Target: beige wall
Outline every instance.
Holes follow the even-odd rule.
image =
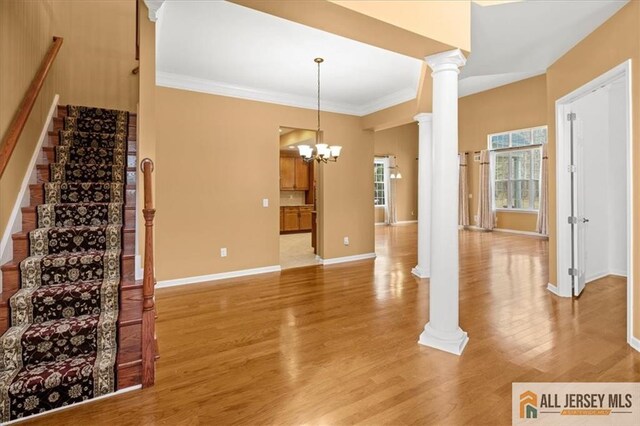
[[[138,0],[139,6],[140,44],[139,97],[137,131],[137,154],[139,163],[146,158],[150,158],[152,162],[156,160],[156,121],[155,116],[156,100],[155,96],[156,90],[155,80],[156,76],[156,44],[155,23],[148,20],[148,9],[142,0]],[[142,177],[139,172],[138,177],[137,206],[138,252],[140,259],[144,259],[144,241],[145,237],[144,226],[145,221],[140,209],[144,206],[144,188],[141,181]],[[152,176],[152,191],[155,195],[155,172]]]
[[[0,0],[0,135],[4,136],[13,117],[44,56],[51,45],[54,25],[50,14],[51,2]],[[36,145],[56,91],[53,79],[58,66],[54,65],[36,103],[0,182],[0,238],[4,232],[18,195],[22,181]]]
[[[632,1],[623,8],[615,15],[578,44],[549,68],[547,72],[547,120],[549,124],[549,170],[550,184],[549,189],[550,203],[549,207],[550,225],[549,258],[549,281],[557,285],[556,238],[556,189],[554,183],[556,179],[555,101],[628,59],[633,61],[632,71],[633,125],[633,181],[638,182],[640,175],[640,69],[638,65],[640,58],[640,2]],[[634,333],[636,338],[640,337],[640,274],[636,273],[634,279]],[[640,272],[640,227],[635,226],[633,236],[633,269]],[[640,188],[635,185],[633,197],[634,216],[631,221],[636,224],[640,223]]]
[[[479,163],[474,161],[473,152],[487,149],[487,135],[492,133],[544,125],[547,123],[546,75],[542,75],[477,94],[461,98],[459,102],[459,151],[464,152],[470,152],[468,159],[468,186],[472,197],[469,201],[470,213],[470,224],[475,225],[474,217],[477,213],[477,203],[479,191]],[[498,212],[497,217],[497,228],[531,232],[535,232],[537,215],[530,213]]]
[[[135,56],[135,1],[127,0],[83,0],[53,0],[50,12],[53,18],[55,35],[64,37],[64,44],[60,52],[58,68],[58,89],[61,104],[72,104],[96,106],[135,111],[138,98],[138,77],[130,72],[138,65]]]
[[[156,257],[158,281],[275,265],[279,264],[279,127],[313,128],[316,120],[315,111],[159,87],[156,91],[157,138],[156,143]],[[371,165],[373,161],[373,133],[361,130],[359,117],[323,112],[322,121],[326,140],[344,146],[339,162],[322,165],[319,175],[320,254],[324,259],[374,252]],[[228,248],[228,257],[220,258],[220,247]],[[270,199],[270,207],[262,208],[262,198]],[[343,246],[343,236],[350,237],[350,246]]]
[[[420,1],[407,0],[381,1],[361,0],[357,1],[329,0],[334,3],[410,31],[467,51],[471,50],[471,0],[445,1],[440,0]]]
[[[417,160],[418,154],[418,123],[413,123],[389,129],[375,132],[374,137],[374,155],[379,156],[392,155],[396,156],[396,161],[400,168],[402,179],[396,180],[396,204],[398,221],[412,221],[417,220],[418,168]],[[384,208],[376,208],[376,223],[384,222]]]
[[[293,1],[271,0],[231,0],[232,2],[295,22],[388,50],[421,59],[426,56],[460,47],[457,43],[464,44],[470,34],[470,0],[463,0],[455,2],[442,2],[435,7],[424,4],[433,2],[407,2],[402,13],[412,9],[409,13],[419,10],[419,14],[429,14],[428,9],[433,9],[438,17],[443,17],[445,24],[441,22],[435,25],[426,25],[415,20],[415,16],[411,16],[413,28],[409,28],[404,22],[391,22],[398,17],[394,7],[384,6],[382,13],[368,14],[364,11],[357,11],[359,2],[349,2],[348,7],[329,1]],[[416,27],[420,27],[420,32],[430,33],[431,29],[443,30],[440,34],[433,34],[433,38],[415,32]],[[447,15],[456,11],[458,15],[447,22]],[[446,37],[448,40],[440,40],[435,37]],[[432,14],[426,21],[434,19]]]
[[[55,94],[60,94],[60,104],[72,103],[135,110],[137,99],[137,77],[130,74],[135,65],[135,3],[127,0],[100,1],[38,0],[27,1],[13,0],[0,0],[0,98],[0,134],[4,135],[26,91],[55,35],[64,37],[63,44],[5,172],[0,181],[0,233],[4,233],[29,163]]]

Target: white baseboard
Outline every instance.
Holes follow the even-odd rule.
[[[282,271],[280,265],[274,265],[265,267],[241,270],[198,276],[176,279],[160,281],[157,282],[156,288],[161,288],[206,282],[239,277],[267,273],[278,272]]]
[[[349,262],[362,260],[373,259],[376,257],[376,253],[366,253],[357,255],[341,257],[336,258],[322,259],[321,260],[322,265],[330,265]]]
[[[470,225],[465,227],[462,229],[467,230],[481,232],[491,232],[491,230],[488,230],[474,225]]]
[[[548,236],[536,232],[524,231],[507,229],[499,228],[494,228],[493,231],[498,232],[509,233],[521,235],[532,236],[540,238],[548,238]]]
[[[635,337],[631,336],[629,343],[630,346],[637,351],[639,351],[640,353],[640,339],[639,339]]]
[[[621,277],[626,278],[626,270],[621,273],[617,271],[616,272],[612,271],[605,271],[603,272],[597,273],[592,276],[588,277],[585,278],[585,283],[588,284],[592,282],[608,276],[617,276]]]
[[[423,271],[417,264],[413,269],[412,267],[411,273],[415,276],[421,279],[430,278],[430,272],[428,271]]]
[[[536,232],[525,231],[515,230],[500,228],[496,228],[489,230],[472,225],[467,226],[463,229],[474,231],[487,232],[493,232],[491,231],[506,233],[529,236],[540,238],[544,238],[545,239],[549,237],[546,235],[540,234]]]
[[[551,283],[548,283],[547,288],[548,291],[559,297],[567,297],[569,298],[573,296],[571,291],[570,290],[567,294],[563,294],[559,287]]]
[[[12,260],[13,256],[13,249],[12,234],[19,232],[22,228],[22,207],[28,206],[30,202],[30,195],[28,188],[30,183],[35,183],[37,179],[36,165],[41,156],[42,147],[48,135],[48,131],[53,128],[52,118],[56,112],[59,99],[59,95],[55,94],[45,122],[25,174],[15,203],[7,224],[0,240],[0,265],[4,264]],[[2,288],[2,275],[0,272],[0,292]]]
[[[608,275],[612,275],[626,278],[627,276],[627,271],[625,270],[611,270]]]
[[[375,226],[386,226],[389,225],[385,222],[377,222],[376,221]]]
[[[93,402],[113,397],[136,390],[142,389],[142,385],[136,385],[134,386],[128,387],[109,394],[86,400],[80,402],[65,406],[57,408],[41,413],[36,414],[4,423],[3,425],[17,424],[27,420],[31,420],[37,418],[70,409],[81,405],[93,403]]]
[[[409,220],[405,221],[398,221],[392,225],[398,225],[402,225],[413,224],[419,222],[416,220]]]

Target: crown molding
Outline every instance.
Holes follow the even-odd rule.
[[[181,74],[157,71],[156,76],[156,85],[164,87],[185,90],[256,101],[315,110],[317,106],[317,98],[300,96],[229,84]],[[358,116],[363,116],[416,98],[416,89],[407,88],[384,96],[362,106],[326,101],[322,101],[322,111]]]
[[[360,110],[361,111],[360,115],[367,115],[402,103],[416,99],[417,93],[417,88],[405,88],[393,93],[381,97],[369,103],[362,106]]]

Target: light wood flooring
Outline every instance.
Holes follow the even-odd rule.
[[[159,318],[157,328],[161,357],[158,364],[157,383],[153,388],[136,391],[36,419],[32,424],[177,425],[275,424],[279,425],[406,424],[511,424],[511,382],[519,381],[640,381],[640,355],[625,343],[625,287],[622,279],[605,279],[589,284],[580,300],[560,299],[547,292],[547,241],[498,233],[462,232],[460,236],[461,270],[461,325],[471,339],[461,358],[416,344],[428,316],[428,284],[410,275],[415,262],[416,225],[376,228],[378,258],[374,261],[295,269],[279,273],[159,290],[157,298]]]

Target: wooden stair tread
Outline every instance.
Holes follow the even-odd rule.
[[[30,231],[20,231],[13,234],[12,235],[12,239],[16,239],[27,238],[28,236]],[[129,228],[129,227],[123,229],[123,233],[135,233],[135,228]]]
[[[21,211],[24,213],[31,213],[36,211],[37,206],[24,206],[26,207],[21,207]],[[126,210],[135,210],[136,208],[135,206],[127,205],[125,205],[124,208]],[[89,203],[83,203],[85,204],[91,204]],[[82,203],[78,203],[81,204],[83,204]]]
[[[8,262],[0,266],[0,270],[4,271],[7,270],[14,270],[18,269],[20,264],[21,260],[17,261],[13,259]],[[126,254],[121,254],[121,259],[126,260],[124,259],[130,260],[134,259],[136,254],[132,254],[128,253]]]
[[[51,164],[37,164],[36,167],[38,169],[48,169],[50,165]],[[126,170],[128,172],[134,172],[136,171],[136,167],[127,167]],[[97,183],[99,182],[94,182]]]
[[[31,189],[36,189],[42,186],[44,183],[40,182],[42,183],[30,184],[29,187]],[[136,189],[136,185],[132,184],[126,184],[124,189],[127,190],[134,190]],[[98,182],[93,182],[96,183],[100,183]]]

